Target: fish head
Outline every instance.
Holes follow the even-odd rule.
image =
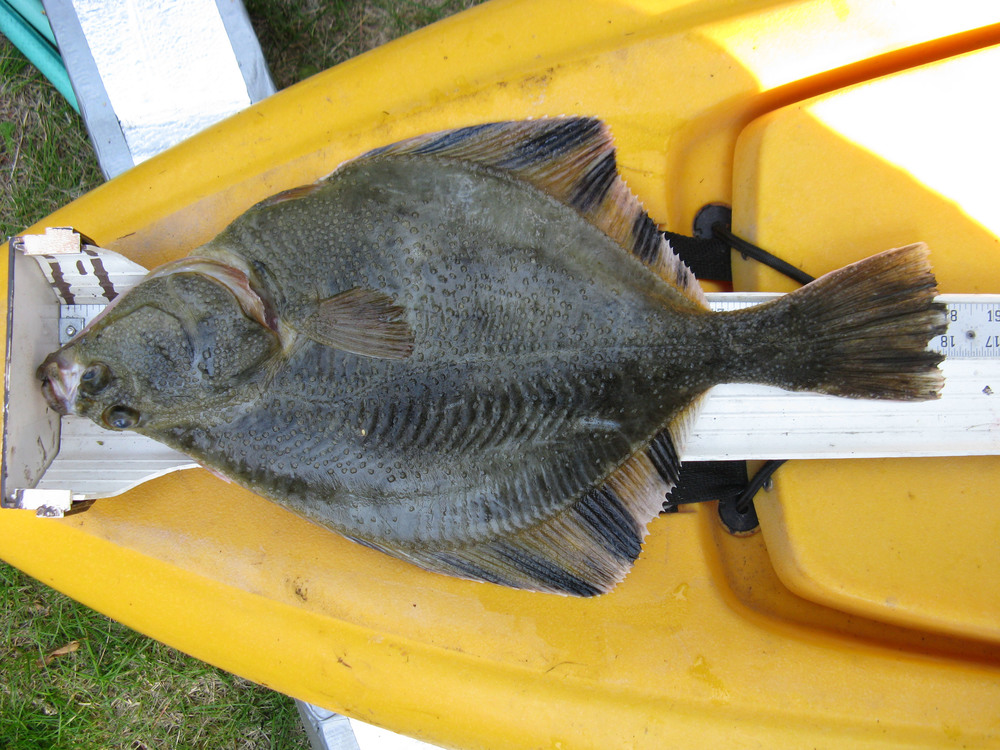
[[[37,370],[37,377],[42,381],[42,393],[50,407],[61,415],[66,415],[76,413],[78,397],[86,398],[89,393],[98,393],[105,388],[112,377],[111,369],[103,362],[84,362],[78,356],[78,350],[74,347],[64,347],[48,356]]]
[[[111,430],[133,429],[142,432],[158,432],[184,422],[202,421],[205,415],[259,393],[261,378],[271,369],[266,365],[281,349],[277,336],[253,311],[248,312],[240,290],[234,290],[219,273],[207,274],[186,267],[155,273],[118,299],[71,341],[48,356],[37,370],[44,398],[57,413],[84,416]]]

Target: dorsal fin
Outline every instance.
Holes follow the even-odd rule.
[[[506,172],[533,185],[559,201],[572,207],[624,249],[638,258],[686,298],[702,308],[706,305],[703,293],[693,274],[677,255],[618,173],[614,144],[608,126],[597,118],[564,117],[520,121],[498,122],[417,136],[364,154],[359,160],[395,155],[416,155],[467,161]]]

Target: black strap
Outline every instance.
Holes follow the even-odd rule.
[[[752,531],[758,524],[753,498],[785,461],[767,461],[749,482],[746,461],[724,461],[682,462],[677,485],[667,494],[663,507],[664,512],[677,512],[681,504],[718,500],[720,517],[733,534]],[[668,232],[664,233],[674,250],[700,280],[731,281],[731,248],[783,273],[802,284],[812,281],[812,277],[777,257],[730,233],[731,210],[720,204],[710,204],[701,210],[695,220],[693,237]]]
[[[745,256],[752,258],[782,273],[803,285],[813,281],[813,277],[774,255],[733,234],[725,223],[719,222],[712,226],[713,235]]]
[[[713,238],[690,237],[669,232],[664,233],[674,252],[679,256],[699,280],[732,282],[731,250],[724,240]]]
[[[727,499],[734,502],[740,498],[747,487],[748,481],[745,461],[691,461],[682,463],[678,482],[667,495],[663,507],[664,512],[677,512],[680,505],[701,502],[712,499],[717,500]]]

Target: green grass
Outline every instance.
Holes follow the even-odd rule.
[[[81,119],[50,84],[35,70],[6,38],[0,36],[0,237],[6,238],[102,182],[102,178]]]
[[[137,633],[47,587],[0,562],[0,750],[62,749],[151,750],[155,748],[307,748],[308,744],[291,699],[207,665]],[[0,238],[14,234],[103,181],[81,119],[6,39],[0,36]],[[389,40],[475,4],[478,0],[330,0],[246,0],[246,6],[279,89]]]
[[[20,750],[70,748],[126,748],[130,750],[164,748],[305,748],[306,740],[291,699],[207,665],[137,633],[43,585],[7,565],[0,566],[0,623],[0,662],[4,670],[0,682],[0,747]]]

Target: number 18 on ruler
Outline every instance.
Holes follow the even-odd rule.
[[[940,352],[949,358],[1000,358],[1000,295],[943,295],[938,299],[946,304],[948,328],[944,334],[934,338],[929,347]]]

